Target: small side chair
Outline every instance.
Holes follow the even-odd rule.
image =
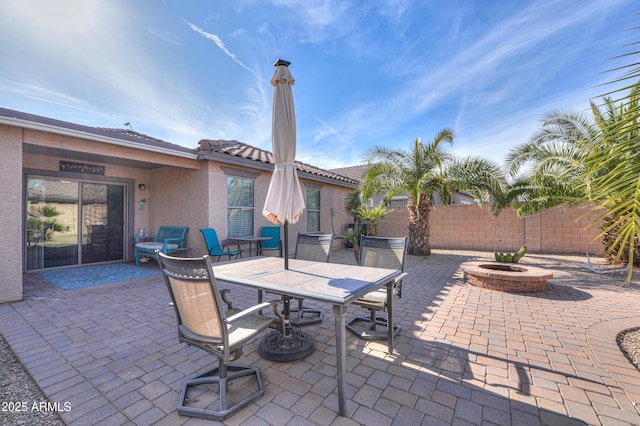
[[[387,238],[363,236],[360,241],[360,252],[359,265],[400,270],[404,273],[394,282],[394,296],[402,297],[402,280],[405,276],[404,271],[406,252],[407,238]],[[366,294],[351,304],[368,309],[370,313],[370,317],[355,317],[346,324],[347,329],[359,337],[366,340],[387,340],[387,321],[385,317],[377,316],[377,312],[383,312],[387,310],[387,291],[385,287]],[[394,323],[393,332],[396,336],[400,330],[400,326]]]
[[[229,261],[233,255],[234,259],[239,257],[242,258],[242,251],[238,242],[237,249],[232,249],[226,244],[220,244],[216,231],[212,228],[204,228],[200,230],[203,235],[208,252],[209,256],[217,256],[217,261],[219,261],[222,256],[228,256]]]
[[[222,297],[213,273],[211,257],[206,255],[202,258],[174,258],[157,251],[157,259],[174,307],[178,330],[179,341],[199,348],[215,356],[218,360],[218,366],[189,379],[184,383],[178,406],[178,414],[213,420],[223,420],[232,415],[245,406],[263,395],[264,391],[259,371],[254,367],[230,364],[241,356],[243,345],[258,334],[275,323],[276,318],[255,314],[260,310],[270,306],[276,306],[280,301],[262,303],[243,310],[231,309],[225,311]]]
[[[297,237],[294,259],[298,259],[320,262],[329,262],[333,238],[333,234],[305,234],[300,233]],[[315,309],[304,307],[304,299],[298,299],[298,308],[290,310],[290,321],[292,325],[298,327],[320,323],[323,319],[323,311],[319,309]]]
[[[272,239],[262,241],[261,248],[262,252],[269,250],[277,250],[279,257],[282,257],[282,241],[280,235],[280,226],[263,226],[261,229],[261,237],[269,237]]]

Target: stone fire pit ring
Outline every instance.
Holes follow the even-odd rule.
[[[547,281],[553,277],[552,273],[542,268],[526,265],[485,261],[473,261],[460,264],[464,274],[464,281],[475,286],[500,291],[512,293],[529,293],[542,292],[546,291]]]

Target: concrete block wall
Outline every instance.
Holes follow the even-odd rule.
[[[602,254],[603,248],[597,226],[589,227],[590,223],[597,219],[598,215],[589,208],[556,208],[523,218],[518,218],[514,208],[505,209],[498,217],[491,217],[488,208],[475,205],[449,205],[436,207],[431,213],[430,220],[431,243],[433,248],[496,251],[515,251],[525,244],[532,253],[578,254],[588,252],[594,254]],[[377,230],[379,236],[400,236],[407,235],[408,213],[406,207],[396,208],[385,220],[378,223]]]
[[[598,219],[599,214],[586,207],[581,208],[555,208],[545,212],[541,213],[540,226],[540,238],[543,242],[540,252],[555,253],[583,253],[587,251],[594,254],[602,254],[603,250],[602,239],[598,236],[599,231],[597,226],[588,226]]]
[[[386,236],[390,237],[407,235],[408,231],[408,211],[406,207],[399,207],[392,209],[392,213],[387,216],[384,221],[378,220],[376,224],[376,231],[378,236]]]

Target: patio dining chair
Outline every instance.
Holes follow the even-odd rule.
[[[297,259],[321,262],[329,262],[333,238],[333,234],[305,234],[299,233],[297,237],[294,258]],[[304,307],[304,299],[298,299],[298,307],[290,310],[290,321],[292,325],[297,327],[320,323],[323,319],[323,310]]]
[[[209,256],[217,256],[217,261],[219,261],[222,256],[228,256],[229,261],[233,255],[234,259],[239,257],[242,258],[242,251],[239,242],[238,243],[237,249],[232,249],[226,244],[220,244],[216,231],[212,228],[202,228],[200,230],[203,235]]]
[[[188,379],[184,384],[178,405],[178,414],[214,420],[223,420],[261,396],[264,392],[259,370],[254,367],[230,364],[241,356],[243,345],[267,328],[274,324],[276,318],[256,314],[256,312],[269,306],[276,306],[280,301],[266,302],[243,310],[235,309],[225,310],[222,297],[213,273],[211,257],[206,255],[202,258],[174,258],[157,251],[157,259],[174,307],[178,330],[179,341],[199,348],[218,358],[218,366]]]
[[[359,265],[364,266],[395,269],[404,272],[394,283],[393,294],[402,297],[402,280],[405,276],[404,271],[407,238],[387,238],[363,236],[360,241],[360,252]],[[387,289],[384,287],[368,293],[354,301],[352,305],[362,307],[370,311],[370,317],[355,317],[346,324],[346,328],[359,337],[366,340],[387,340],[387,318],[378,316],[376,312],[387,311]],[[393,330],[394,336],[400,331],[400,327],[394,323]]]
[[[272,239],[262,241],[261,248],[262,252],[269,250],[277,250],[279,257],[282,257],[282,241],[280,235],[280,226],[263,226],[261,229],[261,237],[269,237]]]

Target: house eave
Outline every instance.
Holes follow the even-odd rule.
[[[69,129],[53,125],[25,120],[18,118],[0,116],[0,124],[22,128],[37,131],[46,132],[59,135],[83,139],[123,147],[139,149],[139,150],[196,160],[199,157],[194,153],[175,150],[144,144],[138,142],[99,135],[84,131]]]
[[[210,161],[258,170],[272,173],[274,169],[273,164],[257,160],[235,156],[224,153],[216,152],[198,151],[198,161]],[[353,189],[358,185],[348,182],[346,182],[335,179],[299,170],[297,170],[300,179],[308,180],[321,183],[339,186]]]

